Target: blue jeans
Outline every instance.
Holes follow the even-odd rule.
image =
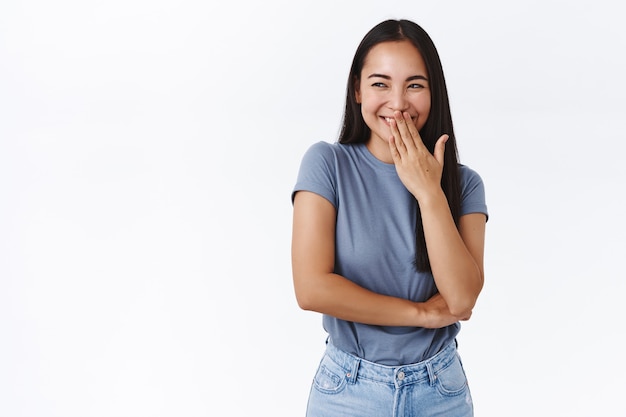
[[[361,359],[338,349],[329,341],[313,381],[307,408],[307,417],[416,417],[421,416],[469,417],[473,416],[473,405],[467,381],[456,347],[456,341],[450,344],[433,357],[419,363],[399,366],[384,366]]]

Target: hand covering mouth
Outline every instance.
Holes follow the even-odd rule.
[[[390,124],[391,120],[393,120],[396,118],[392,117],[380,116],[387,122],[385,123]],[[417,119],[417,117],[411,116],[411,119],[414,123]]]

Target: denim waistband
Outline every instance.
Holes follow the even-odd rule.
[[[445,369],[456,357],[457,353],[456,342],[452,342],[434,356],[421,362],[412,364],[393,366],[382,365],[365,360],[349,353],[343,351],[334,346],[329,339],[326,348],[326,353],[334,362],[345,370],[348,381],[354,383],[358,378],[362,378],[397,386],[423,382],[434,384],[440,370]]]

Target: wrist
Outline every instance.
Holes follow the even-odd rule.
[[[429,312],[427,308],[427,304],[423,302],[413,302],[414,310],[414,325],[417,327],[429,328],[432,324],[432,317],[430,317]]]
[[[430,209],[438,210],[443,206],[447,207],[448,205],[447,198],[441,187],[437,187],[434,189],[426,192],[418,193],[413,193],[422,211]]]

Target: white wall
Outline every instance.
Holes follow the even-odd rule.
[[[348,68],[356,46],[367,30],[383,19],[407,17],[421,24],[436,41],[446,72],[462,161],[478,171],[485,181],[490,212],[486,253],[486,286],[471,321],[464,325],[459,341],[474,397],[477,416],[624,416],[626,408],[621,398],[626,361],[622,353],[625,234],[623,190],[626,173],[622,156],[626,33],[615,1],[444,2],[396,1],[323,1],[207,2],[198,0],[8,1],[0,5],[0,413],[8,417],[184,416],[303,416],[310,381],[324,346],[319,315],[298,310],[293,294],[290,275],[291,191],[302,154],[316,140],[334,141],[338,132]]]

